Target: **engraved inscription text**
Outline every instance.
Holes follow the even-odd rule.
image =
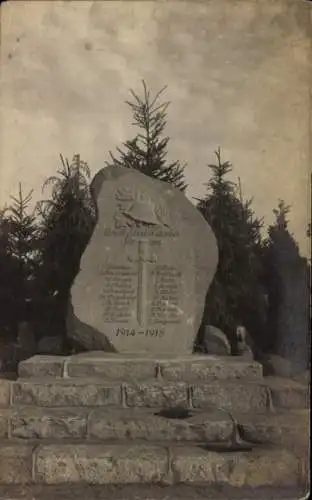
[[[110,265],[110,266],[102,269],[101,274],[103,277],[103,286],[101,294],[103,311],[102,313],[103,321],[110,323],[124,323],[126,324],[133,319],[132,313],[137,296],[137,273],[132,266],[118,266]]]

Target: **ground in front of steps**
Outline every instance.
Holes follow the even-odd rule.
[[[56,486],[40,485],[10,486],[0,486],[0,496],[1,500],[115,500],[237,500],[295,500],[309,497],[308,492],[301,488],[289,488],[263,487],[254,489],[245,487],[239,488],[224,486],[196,486],[183,484],[174,486],[144,485],[128,485],[124,486],[106,485],[91,485],[68,484]]]

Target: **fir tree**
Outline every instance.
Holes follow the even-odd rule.
[[[7,206],[3,207],[5,208],[0,209],[0,255],[1,257],[7,255],[9,247],[9,235],[8,220],[6,215],[8,210]]]
[[[288,229],[289,224],[289,220],[288,216],[291,210],[290,205],[286,205],[285,200],[279,200],[277,209],[272,209],[275,217],[275,222],[268,227],[268,237],[265,241],[266,245],[267,264],[276,265],[277,259],[286,263],[291,261],[299,256],[299,248],[295,239]]]
[[[79,270],[80,258],[91,235],[95,219],[95,209],[89,187],[90,172],[87,163],[82,161],[79,155],[74,156],[71,164],[61,156],[61,168],[57,171],[57,175],[49,177],[43,185],[43,191],[47,186],[52,185],[52,195],[50,199],[39,202],[37,208],[41,218],[41,241],[42,263],[37,282],[38,290],[38,296],[43,299],[44,305],[39,300],[38,309],[38,316],[41,312],[47,319],[49,311],[55,321],[50,320],[51,325],[58,321],[62,326],[58,325],[61,334],[65,336],[65,325],[68,297],[72,283]],[[52,334],[57,333],[57,327],[53,326],[56,330]]]
[[[62,286],[70,286],[75,274],[72,265],[77,264],[76,255],[81,255],[81,246],[88,238],[92,229],[92,223],[95,211],[89,188],[90,171],[87,163],[82,161],[79,155],[74,156],[71,164],[61,156],[62,167],[57,171],[57,175],[49,177],[43,184],[43,190],[52,184],[52,194],[51,199],[40,201],[37,206],[42,220],[41,233],[43,260],[50,262],[46,269],[58,280],[62,274]],[[50,289],[54,291],[54,285]]]
[[[262,330],[265,324],[265,291],[262,285],[263,274],[262,263],[262,248],[261,233],[262,221],[255,216],[251,206],[252,200],[243,201],[237,185],[226,178],[232,171],[232,165],[227,161],[222,163],[220,149],[216,150],[217,163],[209,166],[212,176],[207,185],[207,193],[203,198],[198,200],[198,208],[212,228],[217,239],[219,251],[219,262],[216,274],[207,295],[203,324],[211,324],[220,328],[226,333],[235,352],[235,332],[238,325],[243,324],[249,331],[257,346],[262,347]],[[199,336],[200,343],[202,330]]]
[[[22,273],[25,276],[30,276],[34,275],[38,254],[37,244],[38,234],[38,228],[35,213],[28,213],[30,204],[32,199],[33,190],[30,191],[28,195],[24,196],[22,192],[21,184],[19,184],[18,197],[10,196],[14,203],[9,207],[10,241],[10,253],[19,262]]]
[[[0,321],[0,340],[8,340],[17,335],[17,324],[14,303],[15,290],[18,284],[18,265],[16,261],[10,253],[10,232],[11,226],[8,217],[8,208],[6,207],[0,211],[0,274],[1,278],[0,283],[0,308],[1,312]]]
[[[292,208],[283,200],[279,200],[277,208],[273,210],[275,217],[275,221],[268,227],[268,237],[265,242],[265,250],[264,259],[266,272],[265,279],[269,297],[269,319],[268,323],[269,345],[269,350],[275,352],[278,344],[278,338],[287,336],[291,337],[291,331],[295,331],[297,318],[303,315],[299,311],[304,307],[308,313],[310,267],[306,258],[301,257],[298,245],[294,237],[289,230],[289,214]],[[293,293],[291,309],[291,320],[288,314],[289,304],[291,293]],[[293,287],[289,287],[289,282],[293,283]]]
[[[131,90],[133,101],[126,101],[132,111],[133,119],[133,125],[139,128],[140,132],[132,139],[127,141],[123,144],[124,149],[118,148],[119,158],[116,158],[110,151],[111,161],[105,164],[110,165],[119,166],[136,169],[147,175],[169,183],[184,192],[187,186],[184,177],[184,168],[179,161],[168,163],[166,159],[169,137],[164,135],[164,130],[167,123],[167,110],[169,102],[160,103],[159,99],[166,87],[159,91],[153,99],[144,81],[143,82],[144,95],[142,99]]]
[[[34,290],[34,282],[40,261],[40,256],[37,245],[38,241],[38,227],[36,218],[34,213],[29,213],[29,208],[32,198],[32,190],[28,195],[24,196],[22,192],[21,184],[20,183],[17,197],[11,196],[12,201],[12,205],[2,211],[0,219],[0,235],[1,241],[0,264],[1,281],[0,294],[1,311],[8,329],[14,337],[17,333],[18,322],[26,321],[31,317],[32,311],[32,302]]]

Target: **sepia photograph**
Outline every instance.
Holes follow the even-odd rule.
[[[0,498],[4,500],[296,500],[310,497],[311,260],[312,124],[312,1],[302,0],[10,0],[1,2],[0,17]]]

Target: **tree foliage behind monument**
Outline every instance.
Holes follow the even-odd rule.
[[[170,102],[160,102],[160,98],[165,88],[158,92],[153,99],[143,80],[143,86],[144,94],[142,99],[135,92],[131,90],[133,101],[127,101],[132,113],[133,119],[133,125],[140,130],[134,138],[123,143],[123,148],[117,148],[118,158],[110,152],[111,161],[106,164],[136,169],[148,176],[153,177],[171,184],[183,192],[187,187],[184,176],[184,168],[179,161],[167,162],[167,148],[170,138],[163,133],[167,123],[167,109]]]
[[[61,329],[65,330],[65,323],[68,298],[72,283],[79,269],[80,258],[91,234],[95,216],[95,211],[89,188],[90,171],[87,163],[82,161],[79,155],[75,155],[71,163],[61,157],[62,164],[56,175],[48,178],[43,185],[43,189],[50,185],[52,189],[51,197],[38,203],[37,207],[41,217],[40,246],[42,263],[37,278],[37,285],[38,297],[41,297],[42,307],[38,307],[38,316],[44,315],[50,326],[51,334],[58,335]],[[38,324],[42,325],[40,319]]]
[[[212,228],[217,238],[219,250],[219,262],[216,274],[206,298],[206,306],[203,323],[217,326],[227,334],[235,352],[235,333],[237,325],[244,325],[249,331],[258,347],[263,348],[263,332],[266,321],[266,305],[265,290],[263,286],[263,274],[262,255],[263,249],[261,237],[262,220],[256,217],[251,206],[252,200],[244,201],[238,192],[238,186],[227,178],[232,171],[231,163],[221,161],[220,148],[216,152],[217,163],[208,166],[212,175],[207,185],[207,192],[205,196],[198,200],[198,208]],[[201,342],[202,331],[197,341]]]
[[[28,320],[32,314],[32,300],[37,272],[40,262],[40,256],[38,250],[38,225],[35,212],[30,210],[30,205],[32,198],[32,191],[24,196],[20,183],[17,196],[11,196],[12,204],[1,210],[0,217],[0,302],[1,318],[0,322],[1,336],[15,339],[18,333],[18,326],[20,322]]]
[[[285,204],[284,200],[280,200],[277,208],[273,210],[275,217],[274,223],[269,226],[265,249],[265,265],[266,273],[265,278],[269,299],[269,313],[268,330],[270,339],[269,350],[291,359],[294,363],[296,356],[302,361],[306,357],[304,351],[308,352],[309,338],[309,323],[310,279],[311,269],[307,259],[301,256],[296,242],[289,230],[289,223],[288,216],[292,207]]]

